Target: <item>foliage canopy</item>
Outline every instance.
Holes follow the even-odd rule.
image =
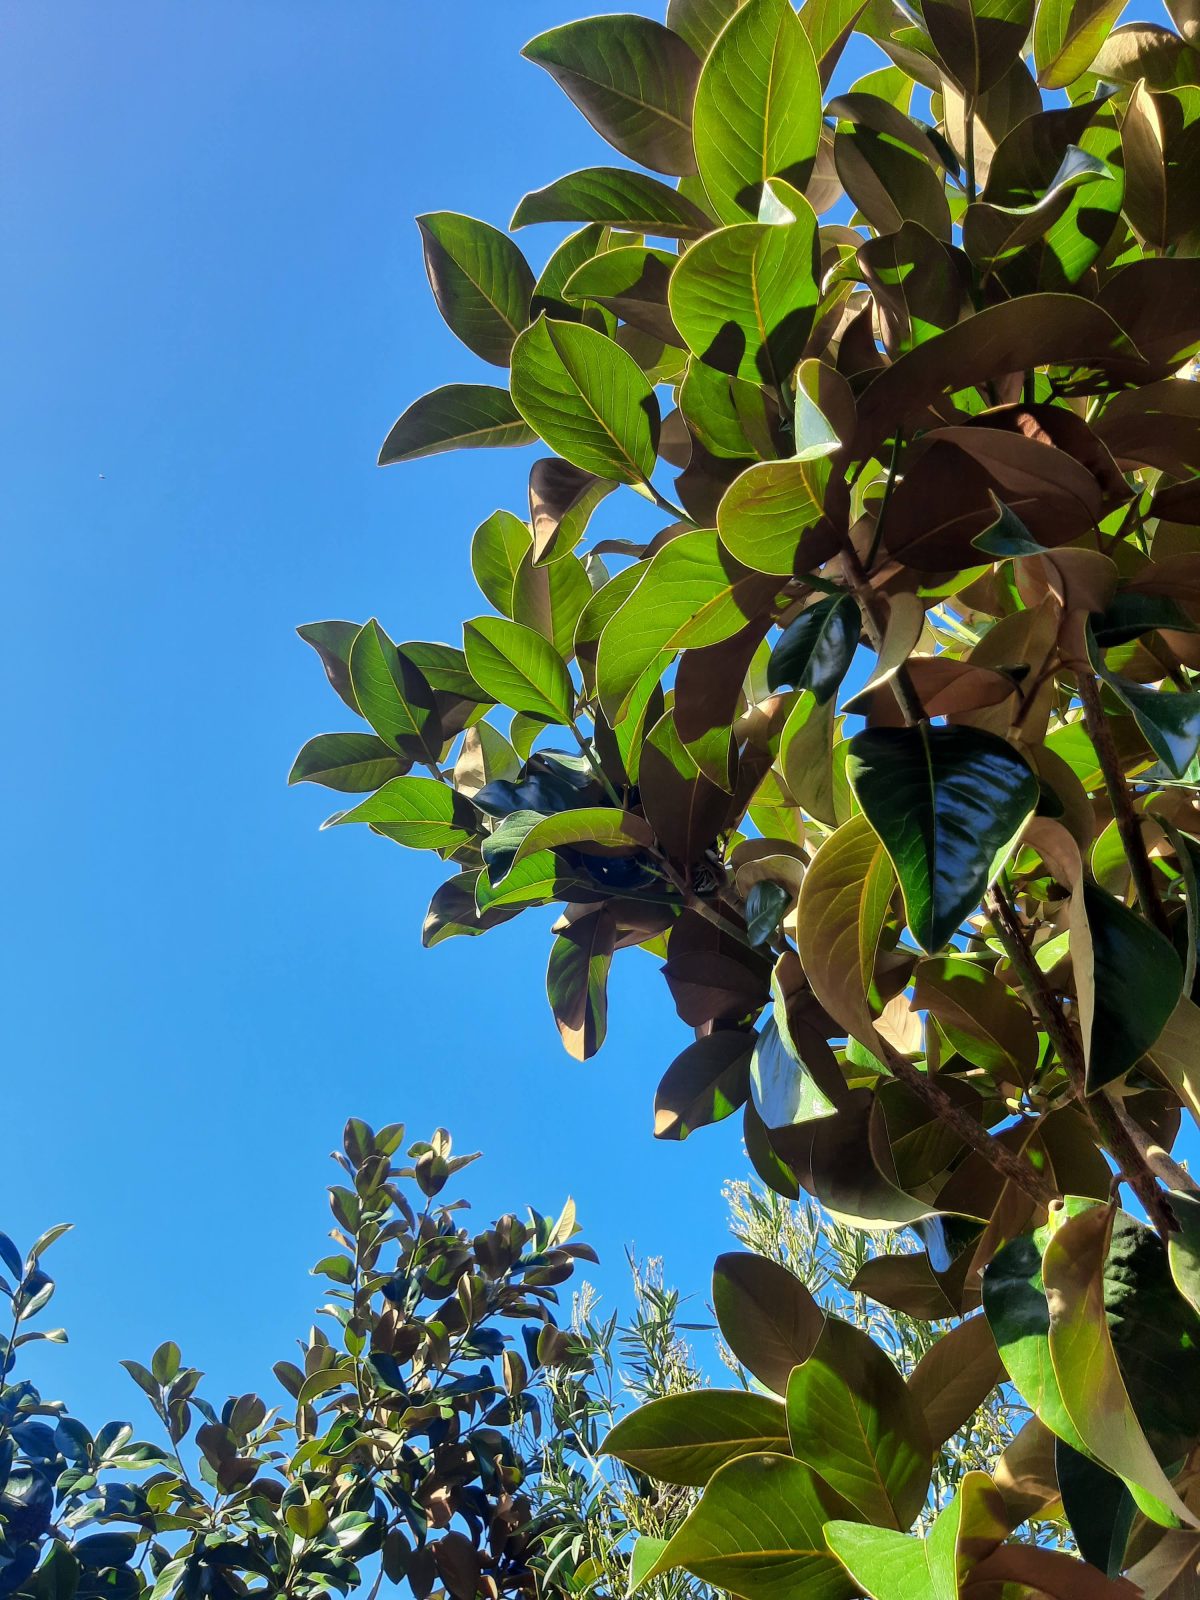
[[[434,299],[455,334],[509,382],[448,385],[410,405],[382,445],[384,465],[456,448],[541,444],[521,512],[494,511],[472,538],[471,567],[492,611],[465,624],[462,646],[391,642],[375,621],[304,627],[339,695],[373,730],[320,736],[302,750],[292,776],[364,796],[333,818],[439,854],[454,869],[429,906],[424,942],[482,933],[533,906],[557,903],[548,996],[567,1049],[587,1058],[604,1042],[607,972],[617,949],[640,946],[659,956],[675,1010],[695,1033],[656,1091],[656,1133],[677,1140],[744,1107],[745,1141],[764,1180],[866,1229],[917,1229],[924,1252],[871,1261],[857,1289],[917,1317],[962,1317],[907,1382],[861,1329],[820,1311],[803,1285],[753,1256],[719,1263],[714,1299],[726,1338],[767,1392],[680,1395],[620,1423],[608,1448],[671,1483],[706,1485],[697,1509],[641,1573],[677,1566],[753,1600],[806,1596],[1184,1595],[1200,1558],[1198,1188],[1169,1153],[1184,1114],[1200,1106],[1200,808],[1200,388],[1187,373],[1200,344],[1200,34],[1192,0],[1171,0],[1173,26],[1118,20],[1109,0],[805,0],[670,0],[666,26],[635,16],[595,17],[543,33],[526,48],[632,167],[603,165],[557,179],[521,200],[512,222],[574,225],[539,273],[506,234],[447,212],[420,219]],[[954,1393],[968,1412],[1004,1376],[1034,1415],[993,1473],[968,1476],[923,1543],[911,1538]],[[625,486],[670,519],[648,542],[588,535],[598,507]],[[1027,1517],[1063,1505],[1086,1563],[1008,1537]],[[841,91],[831,82],[853,33],[878,45],[881,65]],[[1115,1209],[1123,1184],[1148,1220]]]

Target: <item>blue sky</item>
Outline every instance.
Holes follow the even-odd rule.
[[[5,3],[0,67],[3,348],[0,427],[7,564],[5,711],[15,783],[4,786],[6,1190],[0,1224],[23,1244],[49,1222],[77,1223],[50,1258],[72,1344],[38,1362],[49,1383],[87,1416],[147,1414],[117,1362],[175,1336],[218,1396],[259,1386],[312,1319],[332,1149],[347,1115],[406,1120],[415,1136],[442,1124],[488,1157],[468,1174],[476,1213],[576,1200],[609,1294],[624,1288],[623,1246],[667,1255],[669,1276],[700,1295],[725,1236],[720,1181],[745,1167],[734,1121],[675,1147],[651,1139],[651,1099],[660,1071],[688,1041],[651,958],[629,952],[615,965],[611,1039],[585,1067],[563,1054],[543,998],[547,913],[423,953],[418,932],[439,864],[352,828],[317,834],[339,797],[284,782],[303,739],[350,721],[294,627],[310,619],[378,615],[393,636],[456,639],[461,619],[482,609],[467,564],[470,532],[496,505],[521,506],[527,462],[516,452],[451,456],[382,471],[373,464],[383,434],[410,399],[439,383],[489,372],[441,324],[424,279],[414,213],[457,208],[504,226],[519,194],[608,151],[519,47],[530,35],[581,11],[577,0],[429,7],[392,0],[221,0],[214,4]],[[529,230],[523,242],[536,261],[549,252],[553,230]]]

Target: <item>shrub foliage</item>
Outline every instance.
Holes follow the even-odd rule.
[[[568,1050],[588,1058],[606,1035],[606,978],[616,950],[637,945],[659,956],[674,1008],[695,1034],[656,1089],[656,1134],[674,1140],[743,1109],[747,1147],[765,1180],[867,1229],[916,1229],[924,1249],[868,1262],[854,1288],[911,1316],[959,1319],[907,1381],[860,1328],[819,1310],[802,1284],[760,1257],[721,1258],[714,1298],[724,1337],[764,1389],[670,1396],[619,1424],[608,1449],[657,1479],[704,1490],[682,1529],[638,1560],[642,1575],[676,1567],[750,1599],[1192,1593],[1200,1544],[1200,1198],[1170,1147],[1200,1097],[1196,959],[1200,864],[1200,388],[1187,374],[1200,342],[1200,34],[1193,0],[1168,0],[1175,26],[1118,21],[1120,0],[805,0],[671,0],[666,21],[602,16],[551,29],[526,47],[625,161],[560,176],[521,200],[511,226],[572,225],[539,273],[505,232],[451,212],[419,219],[430,281],[440,313],[467,347],[509,379],[442,387],[408,407],[382,445],[385,465],[456,448],[540,445],[520,511],[496,510],[474,533],[470,563],[490,610],[464,623],[462,644],[392,643],[376,620],[302,628],[362,730],[313,739],[292,774],[359,796],[333,819],[439,855],[451,870],[426,915],[425,943],[484,932],[534,906],[558,904],[547,973],[550,1003]],[[907,1533],[925,1506],[935,1452],[999,1380],[1014,1385],[1033,1417],[991,1473],[969,1474],[923,1543]],[[593,534],[622,488],[663,513],[647,542]],[[1009,1537],[1026,1519],[1063,1506],[1085,1561]],[[832,81],[849,40],[876,45],[879,66],[839,90]]]

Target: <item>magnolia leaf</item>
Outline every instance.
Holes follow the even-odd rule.
[[[1172,1276],[1179,1291],[1196,1312],[1200,1315],[1200,1197],[1190,1193],[1176,1192],[1171,1194],[1171,1205],[1179,1225],[1179,1232],[1173,1234],[1168,1242],[1168,1253]]]
[[[946,243],[917,222],[905,221],[899,229],[865,241],[857,250],[857,261],[879,311],[886,347],[893,356],[904,353],[957,323],[963,309],[966,296],[961,260]]]
[[[322,734],[307,742],[297,756],[288,779],[289,784],[312,782],[343,792],[367,792],[378,788],[384,783],[407,772],[412,762],[406,757],[399,757],[388,744],[370,733]]]
[[[701,529],[675,537],[653,556],[633,591],[604,626],[596,659],[596,680],[604,713],[613,726],[628,712],[631,697],[644,672],[661,656],[664,668],[672,652],[681,648],[699,648],[729,639],[766,608],[776,589],[775,581],[747,568],[730,554],[715,533]]]
[[[814,560],[806,561],[806,535],[820,520],[823,513],[824,487],[829,475],[828,461],[820,459],[806,461],[792,460],[759,462],[740,474],[727,489],[717,508],[716,521],[725,548],[747,566],[782,577],[793,575],[804,564],[817,564],[832,552],[816,553]]]
[[[573,846],[586,850],[594,846],[599,851],[643,848],[653,846],[653,836],[647,823],[638,815],[612,807],[602,806],[563,811],[540,819],[524,836],[515,851],[511,865],[515,865],[542,850]]]
[[[1033,50],[1039,85],[1048,89],[1063,88],[1075,81],[1090,65],[1123,9],[1123,0],[1039,0],[1033,33]]]
[[[778,1025],[777,1016],[781,1008],[777,1005],[776,1012],[763,1027],[755,1043],[750,1072],[751,1090],[756,1110],[768,1131],[832,1115],[836,1109],[791,1039],[786,1037]],[[828,1058],[827,1072],[835,1074],[837,1070],[825,1040],[815,1035],[803,1045],[806,1050],[822,1050]]]
[[[473,832],[471,807],[467,801],[457,795],[450,785],[432,778],[411,775],[395,778],[353,809],[330,818],[324,827],[349,823],[368,823],[378,833],[410,848],[447,850],[466,842]]]
[[[350,648],[348,663],[351,685],[360,712],[387,745],[414,760],[437,761],[442,746],[442,730],[432,690],[423,674],[392,642],[373,618],[361,628]]]
[[[551,722],[571,724],[574,691],[566,666],[553,646],[536,631],[504,618],[484,616],[464,624],[464,649],[471,674],[497,703]]]
[[[1150,924],[1103,889],[1085,883],[1081,901],[1072,901],[1071,941],[1086,1062],[1086,1087],[1089,1094],[1120,1077],[1154,1046],[1181,998],[1183,967],[1171,943]]]
[[[463,448],[521,447],[536,442],[537,435],[519,414],[507,389],[475,384],[450,384],[415,400],[394,424],[379,451],[378,464],[384,466]]]
[[[919,1409],[889,1356],[864,1331],[832,1316],[828,1317],[811,1355],[792,1373],[787,1386],[787,1412],[792,1454],[816,1472],[873,1524],[902,1530],[910,1525],[925,1501],[931,1477],[932,1450]]]
[[[720,1255],[715,1263],[712,1288],[713,1304],[722,1337],[738,1360],[762,1383],[779,1395],[785,1395],[792,1370],[809,1357],[824,1326],[825,1314],[803,1283],[784,1267],[761,1256],[739,1251]]]
[[[784,1452],[787,1448],[787,1416],[783,1405],[777,1400],[739,1390],[704,1389],[653,1400],[621,1419],[605,1438],[603,1452],[662,1482],[686,1486],[704,1486],[725,1464],[758,1451]]]
[[[704,63],[694,103],[694,149],[705,190],[722,221],[735,223],[757,215],[764,182],[778,176],[803,192],[817,151],[821,127],[821,86],[812,46],[789,0],[747,0],[725,26]]]
[[[577,222],[609,225],[636,233],[668,238],[695,239],[710,231],[712,219],[683,193],[645,174],[621,168],[597,167],[575,172],[523,197],[510,223],[513,229],[540,222]]]
[[[783,885],[767,879],[760,879],[751,885],[746,900],[747,935],[752,945],[761,946],[772,938],[784,914],[792,901],[792,892]]]
[[[484,222],[448,211],[418,216],[428,277],[438,308],[451,330],[477,355],[498,366],[507,367],[514,340],[528,322],[534,276],[519,248],[506,234]]]
[[[722,29],[744,0],[668,0],[667,13],[667,25],[687,42],[702,60],[706,58]]]
[[[603,1044],[607,1026],[607,978],[615,945],[616,923],[606,908],[602,907],[579,918],[557,936],[551,949],[547,977],[547,993],[559,1032],[568,1053],[578,1060],[588,1060]]]
[[[683,1141],[697,1128],[719,1122],[743,1105],[749,1093],[749,1068],[755,1035],[736,1029],[722,1029],[699,1038],[675,1058],[659,1084],[654,1101],[654,1136],[659,1139]]]
[[[603,137],[625,156],[655,170],[676,175],[696,172],[691,133],[691,109],[701,64],[695,52],[674,31],[651,19],[634,15],[589,17],[542,33],[525,46],[522,55],[545,68]]]
[[[874,1052],[879,1046],[868,996],[873,985],[876,953],[896,880],[890,857],[867,819],[861,815],[848,821],[823,843],[809,867],[802,884],[797,915],[796,944],[806,976],[818,1001],[861,1044]]]
[[[1115,1213],[1112,1207],[1094,1206],[1062,1222],[1047,1243],[1042,1265],[1049,1315],[1048,1349],[1064,1407],[1086,1450],[1125,1480],[1145,1490],[1185,1524],[1200,1528],[1200,1523],[1182,1501],[1154,1455],[1135,1414],[1114,1350],[1105,1311],[1104,1272]]]
[[[987,1317],[979,1315],[960,1321],[929,1346],[908,1378],[908,1393],[921,1415],[932,1447],[938,1449],[962,1429],[1006,1376]]]
[[[981,94],[994,87],[1020,56],[1034,15],[1034,0],[924,0],[921,14],[933,44],[971,106],[975,106]]]
[[[966,727],[933,727],[923,724],[910,728],[865,730],[851,739],[847,772],[862,809],[890,856],[904,896],[908,924],[921,947],[932,954],[940,950],[979,903],[1031,817],[1038,801],[1039,784],[1025,761],[1003,739]]]
[[[790,220],[777,223],[742,222],[714,231],[689,249],[671,275],[669,293],[670,317],[689,348],[704,363],[748,382],[767,384],[781,392],[804,352],[819,298],[819,267],[817,219],[808,202],[798,194],[788,199]]]
[[[683,1567],[705,1583],[751,1600],[793,1600],[800,1594],[807,1600],[850,1600],[855,1587],[828,1551],[823,1535],[824,1523],[848,1509],[838,1495],[806,1466],[781,1454],[747,1454],[723,1467],[709,1482],[700,1501],[675,1534],[648,1576]]]
[[[679,345],[682,341],[668,308],[668,289],[672,272],[679,258],[664,250],[626,246],[608,250],[586,261],[568,280],[564,292],[569,301],[592,301],[604,306],[623,321],[671,345]]]
[[[954,1050],[971,1063],[999,1079],[1010,1078],[1027,1085],[1039,1059],[1039,1038],[1027,1008],[1015,993],[986,968],[958,956],[939,956],[920,961],[914,972],[915,990],[914,1005],[934,1017]]]
[[[852,595],[842,594],[827,597],[808,607],[788,625],[773,648],[767,670],[768,687],[773,691],[785,686],[812,691],[818,704],[823,704],[835,695],[854,657],[862,625],[858,606]]]
[[[524,418],[551,447],[576,466],[605,478],[630,484],[648,481],[656,463],[660,420],[657,400],[636,362],[606,336],[584,325],[553,321],[543,316],[520,336],[512,352],[512,398]]]

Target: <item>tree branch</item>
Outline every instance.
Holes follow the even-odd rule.
[[[1086,1071],[1082,1044],[1069,1023],[1058,999],[1035,960],[1014,905],[998,884],[990,890],[984,904],[998,937],[1062,1063],[1075,1097],[1092,1123],[1099,1141],[1118,1165],[1118,1175],[1128,1183],[1164,1242],[1178,1228],[1167,1197],[1159,1187],[1155,1170],[1149,1158],[1150,1142],[1122,1105],[1103,1089],[1089,1096],[1085,1089]],[[1172,1169],[1183,1171],[1162,1152]]]

